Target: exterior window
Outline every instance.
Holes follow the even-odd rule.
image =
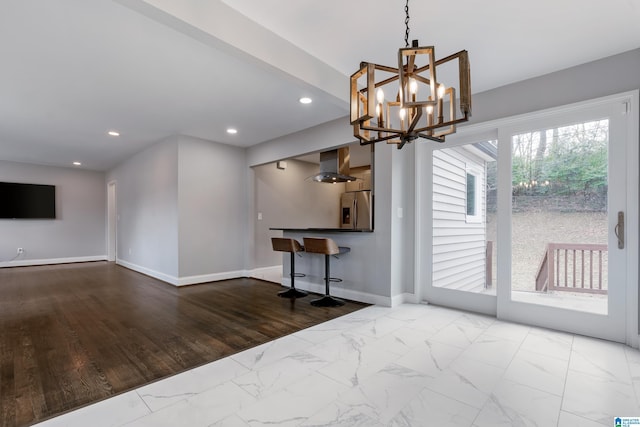
[[[482,172],[474,168],[466,170],[466,223],[478,223],[482,222],[481,207],[481,197],[482,199],[481,186],[483,185]]]
[[[476,176],[472,174],[467,172],[466,177],[466,198],[467,196],[466,205],[466,212],[467,216],[473,216],[477,215],[476,212]]]

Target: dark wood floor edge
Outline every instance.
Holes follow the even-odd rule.
[[[373,305],[356,301],[346,300],[345,301],[361,306],[353,311],[311,326],[290,333],[286,333],[276,337],[264,343],[259,343],[245,347],[227,355],[222,358],[201,363],[163,377],[152,380],[144,384],[127,389],[77,407],[43,418],[39,419],[35,422],[25,426],[32,426],[82,409],[102,402],[164,380],[175,376],[180,375],[209,364],[214,363],[259,346],[294,334],[301,331],[335,320],[352,313],[356,312]],[[152,413],[156,411],[152,411],[139,393],[138,396],[144,404]],[[272,284],[275,283],[267,281],[253,278],[248,278]],[[215,282],[206,282],[210,284]],[[223,279],[226,280],[234,280],[232,279]]]
[[[313,307],[304,299],[295,304],[277,296],[281,284],[244,276],[209,284],[203,283],[195,289],[181,291],[171,284],[112,262],[93,261],[49,266],[33,266],[1,271],[4,310],[0,311],[0,346],[3,366],[13,370],[13,376],[3,375],[3,398],[0,402],[0,425],[8,427],[32,425],[105,400],[244,351],[364,308],[368,305],[356,302],[332,309]],[[38,387],[29,387],[25,379],[37,381]],[[17,404],[22,405],[19,412],[11,411]],[[24,349],[24,338],[28,339],[28,350]]]

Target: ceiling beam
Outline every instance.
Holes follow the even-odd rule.
[[[348,89],[349,77],[286,40],[256,23],[219,0],[182,0],[178,2],[174,0],[113,0],[116,2],[203,43],[249,61],[266,70],[279,72],[313,86],[333,96],[337,105],[343,107],[349,103]]]

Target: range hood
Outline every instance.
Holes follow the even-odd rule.
[[[319,173],[306,179],[312,181],[326,183],[339,183],[355,181],[357,178],[350,176],[349,157],[349,148],[347,147],[331,150],[320,153],[320,169]]]

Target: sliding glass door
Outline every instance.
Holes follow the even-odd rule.
[[[461,132],[445,144],[432,146],[419,152],[417,181],[419,225],[418,255],[423,261],[417,271],[423,301],[496,315],[500,318],[623,342],[626,338],[627,300],[637,294],[632,282],[637,280],[638,239],[637,235],[638,209],[637,178],[638,172],[637,111],[633,117],[629,112],[636,98],[630,94],[504,120]]]
[[[499,139],[505,142],[500,154],[499,196],[502,200],[501,210],[507,219],[500,241],[509,249],[505,262],[500,265],[499,280],[506,284],[499,298],[498,311],[501,318],[618,341],[625,341],[626,302],[625,297],[628,288],[629,246],[624,240],[630,202],[627,183],[628,169],[627,101],[618,100],[599,105],[587,106],[547,116],[533,118],[499,129]]]

